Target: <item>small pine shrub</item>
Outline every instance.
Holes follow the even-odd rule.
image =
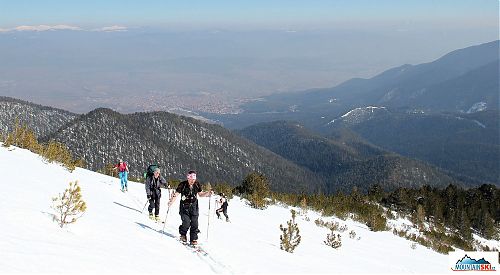
[[[339,227],[338,231],[341,233],[342,233],[348,230],[348,226],[347,225],[343,225]]]
[[[302,215],[306,216],[308,211],[307,208],[307,200],[304,196],[300,202],[301,214]]]
[[[339,229],[339,222],[331,221],[333,222],[325,222],[324,220],[320,219],[316,219],[315,222],[316,225],[320,227],[325,227],[333,231],[338,231]]]
[[[226,183],[217,183],[213,185],[214,191],[217,194],[223,193],[226,197],[228,199],[232,199],[233,197],[233,187]]]
[[[369,228],[373,231],[382,231],[386,230],[387,226],[386,221],[387,223],[387,219],[383,216],[379,214],[375,214],[370,217],[366,223]]]
[[[238,188],[240,193],[244,194],[249,201],[251,207],[258,209],[265,209],[268,203],[266,198],[270,193],[268,180],[261,174],[254,172],[246,176],[241,186]]]
[[[26,125],[21,126],[17,120],[16,120],[13,131],[7,134],[3,146],[7,147],[11,145],[30,150],[35,153],[39,153],[43,149],[42,145],[38,143],[36,136],[33,131],[29,129]]]
[[[204,183],[202,189],[205,191],[211,191],[212,189],[212,184],[211,186],[210,182],[206,182],[205,185]]]
[[[169,179],[168,182],[168,186],[170,186],[170,188],[175,189],[177,188],[181,181],[176,179]]]
[[[342,245],[341,235],[339,234],[334,234],[336,233],[332,230],[331,232],[327,234],[327,237],[324,243],[329,246],[336,249],[340,248]]]
[[[282,235],[280,237],[280,249],[290,253],[293,253],[294,249],[300,244],[301,239],[299,227],[295,221],[296,214],[295,210],[291,210],[292,218],[292,219],[287,222],[287,227],[284,227],[281,223],[280,226],[280,230],[282,231]]]
[[[58,162],[64,165],[69,171],[73,171],[76,167],[75,163],[76,163],[73,159],[72,155],[68,148],[64,144],[54,141],[50,141],[45,147],[41,153],[43,157],[47,159],[50,162]]]
[[[411,246],[411,247],[414,251],[417,247],[417,244],[416,243],[412,243]]]
[[[396,217],[390,209],[389,208],[386,212],[386,215],[387,219],[393,220],[397,218]]]
[[[53,204],[52,208],[57,212],[54,218],[57,221],[61,228],[66,224],[70,224],[76,222],[76,220],[82,216],[86,210],[87,207],[85,202],[83,201],[81,193],[81,189],[77,181],[75,182],[70,182],[68,188],[61,194],[56,197],[52,197]]]
[[[81,158],[74,161],[74,166],[82,168],[86,168],[87,165],[86,164],[85,160]]]
[[[355,239],[356,237],[356,232],[353,230],[352,229],[349,233],[349,237],[352,239]]]
[[[85,163],[83,159],[75,160],[67,147],[61,143],[51,141],[46,145],[38,143],[36,136],[33,131],[29,129],[26,125],[20,126],[18,121],[16,120],[13,131],[7,134],[3,146],[7,147],[11,145],[30,150],[32,152],[40,155],[49,162],[58,162],[64,165],[69,171],[73,171],[77,165],[79,167],[84,167]]]

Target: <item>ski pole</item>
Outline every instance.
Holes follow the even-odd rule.
[[[165,218],[163,227],[162,232],[162,233],[166,232],[164,230],[165,228],[168,215],[170,207],[171,206],[168,206],[167,211]]]
[[[215,200],[215,207],[216,211],[214,211],[212,215],[215,216],[216,213],[218,208],[219,208],[219,204],[217,200]]]
[[[209,200],[209,205],[208,218],[207,233],[207,240],[208,242],[209,232],[210,216],[211,204],[211,195],[210,193]]]
[[[164,231],[166,224],[167,219],[170,207],[170,204],[167,209],[167,212],[165,217],[163,229],[162,228],[162,233],[164,233]],[[169,200],[172,198],[170,197],[171,195],[170,189],[167,188],[169,195]]]
[[[141,212],[142,215],[145,208],[149,201],[150,200],[146,200],[146,202]]]

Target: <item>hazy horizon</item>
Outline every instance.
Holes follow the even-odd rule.
[[[453,50],[488,42],[498,39],[498,1],[492,1],[376,1],[314,1],[220,1],[180,3],[175,1],[112,1],[96,1],[0,1],[0,95],[11,96],[77,112],[86,112],[96,107],[110,107],[122,112],[179,108],[198,111],[235,112],[240,101],[275,93],[290,92],[322,87],[332,87],[354,77],[369,78],[395,66],[430,62]]]

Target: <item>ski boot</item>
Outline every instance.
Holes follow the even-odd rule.
[[[154,221],[155,220],[155,216],[151,213],[149,213],[149,219],[150,219]]]
[[[187,243],[187,239],[186,235],[181,235],[180,237],[180,241],[183,243]]]

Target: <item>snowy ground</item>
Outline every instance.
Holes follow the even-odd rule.
[[[395,236],[390,232],[370,232],[366,226],[356,222],[336,220],[349,227],[342,235],[342,248],[335,250],[323,244],[329,230],[315,225],[314,220],[321,216],[309,211],[310,222],[302,216],[297,219],[303,240],[292,255],[279,249],[280,224],[284,224],[291,218],[290,209],[278,206],[271,206],[265,210],[256,210],[249,207],[237,197],[229,201],[229,213],[232,223],[216,219],[214,213],[214,197],[211,202],[212,211],[208,213],[209,198],[200,198],[200,241],[209,254],[205,257],[192,252],[177,241],[180,218],[178,214],[178,200],[169,213],[165,233],[161,232],[162,225],[151,222],[147,217],[147,210],[141,214],[146,198],[143,184],[129,182],[129,193],[120,192],[118,179],[78,168],[72,174],[57,164],[47,164],[38,156],[24,149],[0,147],[0,273],[27,273],[32,272],[55,273],[281,273],[449,273],[448,257],[419,245],[413,250],[410,241]],[[79,181],[88,209],[84,216],[74,224],[62,229],[52,220],[51,198],[63,191],[74,179]],[[167,209],[167,190],[163,190],[161,217],[165,217]],[[361,240],[350,239],[348,234],[352,229]],[[210,214],[210,226],[208,227],[208,214]],[[203,181],[203,173],[198,175]]]

